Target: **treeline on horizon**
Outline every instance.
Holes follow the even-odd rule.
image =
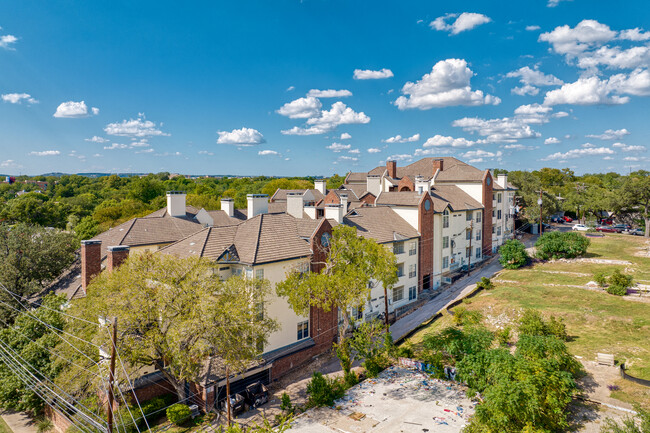
[[[170,177],[168,172],[142,176],[121,177],[114,175],[93,178],[80,175],[42,176],[19,176],[14,184],[0,183],[0,221],[10,224],[24,223],[73,231],[78,240],[91,238],[99,233],[135,217],[140,217],[166,206],[166,191],[186,191],[188,205],[209,210],[220,210],[220,198],[225,197],[234,198],[236,208],[246,208],[246,194],[264,193],[270,196],[279,188],[292,189],[313,188],[313,177],[274,178],[261,176],[257,177],[187,178],[183,176]],[[516,203],[522,210],[521,217],[532,221],[540,219],[537,201],[542,190],[544,220],[554,213],[563,211],[575,216],[595,217],[605,210],[616,214],[638,213],[637,219],[643,218],[650,201],[650,172],[642,170],[625,175],[612,172],[577,175],[570,169],[543,168],[535,171],[516,171],[494,170],[494,176],[507,172],[509,182],[518,188]],[[328,178],[328,188],[339,188],[345,177],[336,174]],[[44,190],[32,181],[48,182]]]

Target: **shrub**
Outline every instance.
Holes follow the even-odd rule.
[[[494,288],[494,285],[489,278],[483,276],[479,282],[477,282],[477,288],[479,289],[486,290],[490,290]]]
[[[627,294],[627,289],[632,286],[632,276],[621,273],[617,268],[613,273],[608,280],[609,286],[607,289],[608,293],[619,296],[623,296]]]
[[[605,271],[599,271],[594,273],[594,281],[601,287],[605,287],[607,283],[607,275]]]
[[[565,324],[563,318],[556,319],[555,316],[551,316],[549,320],[546,324],[547,335],[552,335],[563,341],[567,341],[568,337]]]
[[[519,333],[525,335],[539,335],[541,336],[546,335],[546,327],[543,319],[541,315],[538,311],[534,310],[526,310],[522,316],[519,321]]]
[[[281,397],[281,403],[280,408],[282,411],[291,413],[293,412],[293,408],[290,397],[286,392],[284,392]]]
[[[510,239],[499,249],[500,256],[499,260],[502,266],[507,269],[516,269],[527,264],[529,257],[526,251],[525,246],[522,242],[514,239]]]
[[[482,320],[482,315],[480,311],[474,310],[468,310],[464,307],[460,306],[461,307],[456,307],[453,311],[454,314],[452,320],[455,325],[460,326],[460,325],[467,326],[480,324]]]
[[[44,417],[37,420],[36,428],[37,432],[38,433],[45,433],[53,429],[53,424],[51,420],[46,417]]]
[[[307,392],[308,396],[307,407],[333,406],[335,400],[336,400],[344,396],[344,385],[338,380],[325,377],[321,372],[313,372],[312,379],[307,386]]]
[[[537,257],[544,260],[563,258],[574,258],[585,254],[590,243],[590,240],[581,234],[576,232],[550,232],[542,235],[535,244]]]
[[[356,373],[352,370],[349,372],[344,373],[344,382],[346,387],[349,388],[359,383],[359,378]]]
[[[189,406],[181,403],[177,403],[167,408],[166,413],[168,420],[174,424],[180,425],[184,422],[191,416],[191,412]]]
[[[507,346],[510,341],[511,327],[507,326],[500,330],[499,329],[496,333],[495,332],[498,343],[502,346]]]

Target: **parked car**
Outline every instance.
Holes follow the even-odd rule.
[[[604,218],[600,220],[600,224],[605,225],[609,225],[613,224],[613,220],[610,218]]]
[[[642,228],[636,228],[634,229],[630,229],[627,233],[631,235],[642,236],[646,235],[645,234],[645,230]]]
[[[563,218],[561,217],[552,217],[551,220],[552,224],[553,223],[563,224],[565,222]]]
[[[568,216],[564,216],[563,218],[565,222],[572,222],[573,220],[572,218]]]
[[[246,405],[244,396],[239,393],[231,394],[230,396],[231,414],[233,417],[237,415],[246,411]],[[225,411],[227,410],[227,403],[225,398],[220,403],[221,409]]]
[[[613,227],[605,225],[601,225],[601,226],[596,227],[596,231],[601,232],[616,233],[617,231]]]
[[[618,233],[622,233],[620,232],[626,231],[631,229],[631,226],[626,224],[619,224],[612,226],[616,231]]]
[[[260,406],[264,404],[268,401],[268,389],[260,382],[255,382],[247,387],[243,393],[246,403],[252,408]]]
[[[590,229],[586,226],[582,224],[575,224],[572,228],[573,231],[586,231]]]

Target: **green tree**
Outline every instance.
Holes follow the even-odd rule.
[[[160,254],[139,254],[130,256],[125,263],[111,273],[103,273],[95,279],[89,288],[87,297],[75,302],[71,310],[72,314],[84,318],[90,322],[103,318],[118,317],[118,349],[123,359],[135,370],[145,366],[154,366],[174,387],[180,400],[185,398],[185,382],[197,380],[209,356],[217,356],[235,369],[247,367],[260,352],[260,346],[278,325],[265,313],[264,302],[269,290],[268,282],[234,277],[223,282],[213,273],[213,262],[200,258],[181,259]],[[98,328],[80,321],[70,323],[70,332],[87,340],[91,338],[98,344],[110,344],[108,327]],[[70,366],[67,379],[73,382],[81,373]]]
[[[623,184],[621,191],[621,195],[628,209],[637,209],[641,212],[645,222],[645,237],[650,237],[650,172],[644,171],[639,171],[632,174]]]
[[[544,260],[563,258],[574,258],[585,254],[590,244],[590,239],[577,232],[562,232],[557,231],[544,233],[540,236],[535,244],[537,257]]]
[[[507,269],[517,269],[527,264],[529,260],[529,257],[526,251],[525,245],[521,242],[512,238],[504,243],[499,250],[500,257],[499,260],[502,266]]]
[[[285,297],[292,309],[299,315],[307,315],[311,306],[321,308],[326,311],[337,310],[344,321],[339,328],[338,345],[343,351],[347,351],[346,336],[354,322],[350,312],[354,308],[362,308],[370,294],[369,282],[373,280],[380,282],[386,287],[390,287],[398,280],[395,255],[383,245],[357,235],[356,228],[340,225],[334,228],[326,261],[321,273],[302,274],[296,271],[288,274],[286,279],[276,286],[277,295]],[[350,367],[344,366],[347,372]]]
[[[75,251],[78,245],[72,234],[56,230],[33,226],[21,223],[14,226],[0,224],[0,282],[19,297],[28,297],[43,289],[63,272],[75,259]],[[0,300],[11,305],[17,305],[16,300],[4,291],[0,289]],[[15,314],[12,310],[3,308],[2,317],[6,320]]]

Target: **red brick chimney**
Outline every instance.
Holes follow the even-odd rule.
[[[397,177],[397,173],[396,171],[397,167],[396,165],[396,161],[392,160],[394,161],[387,161],[386,164],[388,175],[389,176],[394,179]]]
[[[436,175],[435,174],[437,170],[443,171],[443,164],[444,160],[442,159],[434,159],[433,162],[433,171],[432,175]]]
[[[128,258],[129,254],[130,246],[108,246],[107,249],[107,266],[106,268],[108,272],[111,272],[118,267]]]
[[[81,271],[82,287],[85,292],[89,284],[92,279],[101,272],[101,241],[97,240],[81,240]]]

